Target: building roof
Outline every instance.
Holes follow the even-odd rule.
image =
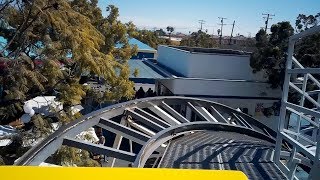
[[[156,51],[156,50],[144,43],[134,38],[130,38],[129,37],[128,42],[131,46],[137,45],[138,49],[139,50],[143,50]],[[120,48],[124,45],[120,43],[118,43],[117,45],[116,43],[116,48]]]
[[[168,47],[179,49],[185,51],[187,51],[191,53],[201,53],[212,54],[210,53],[217,54],[223,54],[240,55],[250,55],[251,53],[252,52],[239,51],[241,50],[226,49],[208,48],[193,47],[181,46],[170,46]]]
[[[156,70],[145,63],[144,60],[129,60],[128,62],[130,69],[130,78],[137,78],[153,79],[162,78],[166,76],[162,74],[162,73]],[[133,73],[135,69],[138,69],[139,73],[137,77],[134,77],[133,74]]]

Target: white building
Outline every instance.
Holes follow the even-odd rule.
[[[197,97],[215,101],[235,108],[239,108],[275,129],[277,124],[272,122],[279,118],[272,115],[278,115],[279,104],[281,97],[281,89],[271,89],[266,80],[261,73],[253,74],[250,65],[250,53],[246,52],[230,50],[215,49],[195,48],[181,47],[159,46],[157,62],[160,68],[165,69],[176,75],[170,78],[157,79],[155,88],[158,94],[167,95],[175,95],[193,97]],[[273,114],[269,117],[265,116],[267,110]]]

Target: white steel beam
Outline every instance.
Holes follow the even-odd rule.
[[[200,111],[198,112],[202,112],[200,113],[205,116],[208,121],[215,122],[220,122],[213,116],[211,116],[213,115],[209,113],[208,110],[199,103],[196,103],[197,106],[194,106]]]
[[[210,119],[205,116],[202,112],[203,112],[201,108],[199,107],[195,107],[191,102],[187,102],[187,106],[191,108],[190,109],[200,117],[205,120],[211,122],[212,122]],[[213,122],[215,122],[214,120]]]
[[[180,121],[179,121],[166,112],[158,106],[151,103],[149,104],[153,105],[147,108],[149,109],[164,120],[165,121],[172,125],[177,125],[181,124]]]
[[[310,95],[316,94],[320,94],[320,90],[314,90],[312,91],[308,91],[306,92]]]
[[[307,137],[306,137],[303,135],[297,132],[294,132],[290,130],[286,129],[285,129],[282,131],[288,134],[290,134],[294,136],[298,137],[297,142],[299,139],[299,138],[303,140],[308,143],[314,145],[318,144],[317,143],[311,140]]]
[[[148,126],[157,131],[162,131],[160,130],[166,129],[164,127],[152,121],[138,113],[129,109],[127,109],[125,113],[126,115],[130,115],[133,119],[135,119],[140,122]]]
[[[314,160],[315,152],[313,152],[309,150],[304,146],[300,143],[288,135],[284,132],[282,132],[280,133],[282,137],[292,145],[296,147],[297,149],[297,151],[299,151],[306,155],[307,157],[313,161]]]
[[[242,119],[242,122],[244,122],[248,128],[254,129],[253,128],[246,120],[244,120],[246,119],[241,116],[237,116]]]
[[[236,119],[238,123],[242,126],[247,127],[247,125],[234,113],[231,114],[236,118]]]
[[[290,81],[289,83],[290,87],[294,88],[297,92],[299,92],[302,96],[306,98],[316,106],[319,108],[320,106],[320,104],[311,97],[305,92],[304,92],[292,83]],[[300,106],[304,106],[302,105],[300,104]]]
[[[139,124],[138,124],[131,120],[128,120],[128,124],[133,127],[137,129],[145,134],[149,136],[154,136],[156,133],[145,127]]]
[[[286,103],[288,100],[289,85],[290,79],[291,74],[290,74],[286,72],[285,75],[283,86],[282,97],[280,112],[280,117],[277,130],[276,148],[275,151],[274,160],[280,167],[280,165],[278,162],[282,163],[280,161],[280,155],[282,144],[282,139],[281,135],[280,135],[284,128],[286,117]],[[288,48],[288,52],[286,60],[286,71],[292,68],[292,64],[294,51],[295,42],[291,40],[292,41],[289,40]]]
[[[123,136],[117,135],[116,136],[113,144],[113,148],[115,149],[119,149],[123,138]],[[117,158],[112,157],[108,157],[108,161],[107,166],[110,167],[114,167],[114,166],[116,159]]]
[[[124,137],[118,134],[117,133],[115,139],[113,143],[113,148],[116,149],[120,149],[121,143],[123,138]],[[116,163],[116,158],[112,157],[108,157],[108,160],[107,167],[114,167],[115,161]],[[126,122],[125,124],[125,118],[123,118],[125,117],[121,118],[120,124],[125,126]],[[131,151],[130,151],[131,153],[133,152]]]
[[[317,122],[311,120],[311,118],[304,115],[304,113],[299,112],[292,108],[288,107],[287,106],[287,110],[298,115],[301,115],[301,117],[309,122],[309,123],[318,128],[319,127],[319,123],[315,123]]]
[[[320,89],[320,83],[314,76],[309,73],[307,74],[311,81],[312,80]],[[298,61],[293,55],[292,58],[294,65],[298,67],[298,68],[305,69],[303,66],[304,65],[299,64],[301,63],[299,62]]]
[[[162,101],[160,105],[161,105],[162,109],[163,108],[171,114],[171,115],[182,123],[187,123],[190,121],[188,120],[174,109],[167,104],[163,101]]]
[[[211,113],[212,113],[214,118],[220,122],[224,123],[228,123],[229,125],[229,121],[224,118],[222,114],[221,116],[221,113],[212,106],[209,107],[210,111],[211,109]]]
[[[306,92],[306,90],[308,79],[308,74],[304,74],[304,76],[302,88],[302,93],[304,94]],[[302,95],[302,97],[300,101],[300,106],[304,106],[305,98],[305,97],[306,96]]]
[[[314,34],[320,31],[320,26],[316,26],[300,33],[294,35],[289,38],[291,42],[292,41],[296,41],[300,39],[301,38]]]
[[[299,105],[294,104],[287,102],[283,103],[288,107],[297,111],[300,112],[313,116],[316,118],[320,118],[320,112],[314,110],[299,106]]]
[[[134,107],[134,111],[149,119],[154,122],[160,125],[161,126],[166,128],[171,126],[170,124],[153,115],[147,112],[142,109],[136,107],[135,109]]]
[[[86,141],[69,138],[65,137],[63,140],[63,145],[67,145],[68,146],[77,148],[89,151],[94,153],[108,155],[106,156],[114,157],[118,159],[120,159],[131,162],[135,162],[134,161],[136,157],[136,154],[120,150],[108,147],[101,145],[90,143]]]
[[[122,125],[107,119],[101,118],[101,119],[98,125],[100,127],[116,134],[118,134],[124,137],[142,145],[149,140],[150,136],[135,130]]]

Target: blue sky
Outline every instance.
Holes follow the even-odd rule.
[[[315,14],[320,12],[320,0],[236,0],[99,0],[99,6],[104,10],[108,4],[114,4],[120,9],[120,20],[124,22],[132,21],[140,28],[152,29],[155,27],[160,28],[164,28],[169,25],[175,27],[177,32],[182,32],[186,33],[196,31],[199,26],[198,20],[202,19],[206,21],[203,29],[207,29],[210,34],[217,34],[219,20],[218,16],[226,17],[225,23],[229,24],[224,27],[224,34],[229,35],[231,31],[231,25],[234,19],[236,21],[235,34],[239,33],[247,36],[250,32],[253,37],[259,29],[264,25],[264,21],[262,17],[262,13],[268,13],[277,15],[269,22],[274,23],[285,20],[294,23],[299,13],[308,14]]]
[[[152,0],[99,0],[99,6],[104,10],[108,4],[114,4],[120,9],[120,20],[124,22],[132,21],[140,28],[152,29],[155,27],[160,28],[164,28],[169,25],[175,27],[177,32],[182,32],[186,33],[196,31],[199,27],[198,19],[202,19],[206,21],[203,29],[207,29],[210,34],[217,34],[219,20],[218,16],[226,17],[225,23],[228,24],[223,29],[225,35],[229,35],[231,31],[231,25],[234,19],[236,21],[235,34],[239,33],[247,36],[251,33],[252,37],[264,25],[264,21],[262,17],[262,13],[268,13],[277,15],[270,20],[270,24],[285,20],[294,23],[299,13],[308,14],[315,14],[320,12],[320,0],[235,0],[164,0],[158,1]]]

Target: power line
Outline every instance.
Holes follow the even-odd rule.
[[[204,20],[198,20],[198,21],[200,24],[200,29],[202,32],[202,25],[206,23],[205,22]]]
[[[266,13],[268,14],[261,14],[265,17],[262,18],[266,19],[265,24],[265,32],[267,32],[269,19],[273,19],[269,16],[274,16],[276,15],[272,14]]]
[[[225,24],[223,23],[224,19],[228,19],[223,17],[217,17],[220,19],[221,23],[222,24],[218,24],[221,25],[220,33],[220,37],[219,42],[221,46],[222,36],[223,30],[223,26],[227,24]],[[219,34],[219,31],[218,32]]]
[[[238,29],[244,33],[245,32],[249,35],[247,35],[250,39],[251,35],[251,31],[250,33],[247,29],[244,29],[240,27],[236,24],[235,25]]]

